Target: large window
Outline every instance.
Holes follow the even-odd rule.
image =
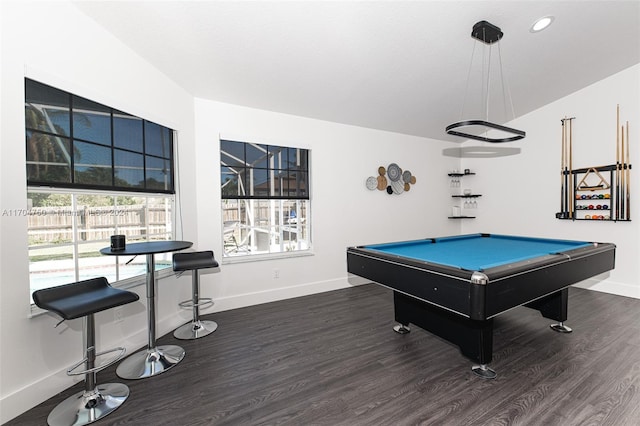
[[[111,282],[122,281],[145,274],[146,263],[144,258],[102,256],[98,250],[109,245],[111,234],[125,234],[128,242],[173,239],[174,183],[173,130],[157,124],[30,79],[25,79],[25,121],[27,182],[29,206],[28,213],[28,230],[31,291],[103,275]],[[169,260],[158,256],[155,268],[160,269],[170,266]]]
[[[30,207],[28,211],[29,264],[31,293],[35,290],[101,276],[105,277],[112,283],[144,275],[146,271],[146,256],[104,256],[99,253],[100,249],[109,246],[111,234],[125,234],[128,242],[172,239],[174,197],[167,195],[73,192],[48,189],[29,189],[28,196]],[[155,268],[159,270],[172,266],[170,255],[156,255]]]
[[[309,163],[309,151],[305,149],[227,140],[220,140],[221,180],[224,257],[235,257],[307,251],[311,249],[310,230]]]

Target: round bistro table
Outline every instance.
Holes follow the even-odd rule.
[[[120,377],[126,379],[140,379],[157,375],[169,369],[184,359],[185,351],[182,347],[174,345],[156,346],[156,327],[155,296],[156,288],[154,255],[158,253],[165,253],[183,250],[191,247],[193,243],[188,241],[150,241],[126,244],[125,250],[112,251],[110,246],[100,250],[101,255],[124,256],[146,255],[146,262],[147,268],[146,277],[148,331],[148,344],[146,348],[131,355],[123,360],[116,369],[116,374]]]

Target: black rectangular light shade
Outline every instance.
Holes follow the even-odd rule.
[[[526,136],[526,132],[497,124],[482,120],[468,120],[454,123],[446,127],[446,133],[452,135],[486,142],[495,143],[513,142],[522,139]],[[484,126],[515,135],[511,137],[501,138],[493,138],[457,131],[455,129],[468,126]]]

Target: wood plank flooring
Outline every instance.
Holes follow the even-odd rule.
[[[159,344],[179,344],[187,350],[186,358],[174,368],[156,377],[133,381],[116,378],[114,366],[98,374],[98,383],[118,381],[128,384],[132,393],[124,405],[96,425],[478,425],[640,425],[640,300],[575,288],[570,289],[568,325],[575,330],[570,335],[553,332],[548,326],[551,322],[535,311],[520,306],[495,319],[493,368],[498,372],[497,380],[483,380],[471,374],[471,361],[461,355],[458,348],[414,326],[407,336],[393,332],[394,318],[391,290],[372,284],[203,316],[219,323],[218,331],[197,341],[178,341],[170,334],[159,339]],[[80,383],[7,423],[7,425],[44,425],[51,409],[60,401],[83,387]]]

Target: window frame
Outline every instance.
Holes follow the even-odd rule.
[[[93,191],[82,189],[27,187],[27,194],[36,193],[67,195],[72,196],[72,202],[70,216],[74,216],[77,208],[76,197],[85,195],[92,196],[127,197],[133,197],[169,199],[171,213],[167,223],[169,230],[164,233],[174,240],[175,236],[175,226],[177,214],[177,198],[175,194],[155,193],[139,193],[112,191]],[[108,247],[110,242],[107,238],[84,241],[72,238],[71,242],[65,243],[64,246],[71,246],[74,263],[73,268],[73,274],[78,277],[82,268],[74,254],[81,253],[81,246],[86,245],[93,241],[102,241],[104,247]],[[118,288],[129,289],[146,283],[146,273],[139,274],[110,282],[111,285]],[[170,264],[155,271],[157,279],[175,274]],[[86,230],[73,219],[71,232],[74,236]],[[120,267],[117,257],[103,256],[108,263],[116,262],[109,267],[117,271]],[[27,213],[34,216],[40,214],[36,208],[29,206]],[[32,315],[43,311],[31,302],[31,309]],[[136,238],[135,241],[148,241],[148,238],[158,234],[147,234],[147,238]],[[117,227],[119,225],[116,218],[112,224]],[[31,290],[31,271],[29,277],[29,285]],[[29,251],[36,247],[28,244]],[[29,259],[30,267],[33,262]],[[32,230],[28,227],[28,233]],[[55,247],[53,244],[48,246]]]
[[[243,138],[219,136],[220,161],[219,166],[221,206],[222,263],[236,263],[305,256],[313,255],[311,216],[312,207],[310,178],[311,174],[311,150],[303,147],[254,141]],[[268,251],[251,252],[251,247],[256,246],[254,242],[241,254],[230,254],[227,250],[228,220],[226,211],[234,209],[251,211],[255,213],[253,205],[269,203],[267,216],[270,218],[267,224],[244,224],[239,220],[240,227],[246,229],[247,234],[266,226],[270,235]],[[233,191],[225,194],[224,188],[228,183],[224,178],[226,172],[235,166],[224,161],[227,154],[223,152],[225,142],[244,144],[244,155],[241,159],[235,152],[236,169],[245,169],[247,177],[255,170],[265,171],[268,187],[268,195],[254,193],[255,188],[245,188],[246,193],[242,194]],[[301,209],[305,212],[300,221],[296,220],[294,233],[306,235],[300,240],[295,237],[295,244],[299,247],[301,241],[307,247],[291,249],[291,216],[283,214],[283,205],[298,206],[300,202],[304,202],[304,208],[295,210],[299,216]],[[291,152],[302,153],[300,165],[291,167],[291,160],[271,159],[273,152],[280,152],[285,149],[289,157]],[[260,167],[252,167],[248,162],[248,146],[260,146],[265,158],[257,158]],[[296,181],[295,186],[296,195],[291,195],[290,185],[291,177],[300,172],[304,176]],[[286,189],[282,183],[276,184],[272,183],[275,175],[283,172],[282,177],[287,180]],[[271,237],[278,236],[280,251],[272,251]],[[283,233],[288,234],[287,249],[283,249]],[[239,179],[238,188],[247,186],[243,180]],[[229,202],[238,203],[230,208],[227,206]],[[286,193],[276,194],[276,190],[281,191],[286,190]],[[246,212],[244,216],[252,216]],[[273,166],[274,160],[278,165]]]
[[[23,142],[26,153],[25,162],[26,172],[26,193],[54,193],[71,195],[73,200],[80,195],[123,197],[145,197],[148,206],[149,197],[169,199],[171,212],[165,219],[163,235],[175,240],[179,204],[177,191],[177,132],[166,126],[100,103],[46,83],[40,79],[24,76],[24,98],[25,130]],[[103,149],[109,149],[109,155],[96,157],[100,161],[107,163],[108,174],[106,179],[99,173],[95,178],[97,183],[82,183],[77,181],[75,142]],[[42,140],[33,142],[30,148],[30,136],[34,134],[53,142],[59,149],[52,158],[33,159],[33,150]],[[79,138],[74,127],[76,110],[74,104],[90,105],[82,118],[91,125],[95,116],[104,115],[97,118],[95,128]],[[37,167],[41,164],[66,167],[61,176],[64,181],[50,180],[51,175],[34,179],[30,174],[30,167]],[[72,245],[73,277],[82,276],[82,266],[74,256],[81,253],[81,248],[88,243],[73,237],[71,242],[62,244],[66,247]],[[146,272],[111,282],[114,287],[127,289],[146,283]],[[163,182],[151,178],[158,172],[148,163],[156,161],[161,164],[161,171],[165,177]],[[172,266],[168,265],[156,271],[157,278],[173,275]],[[133,124],[134,136],[138,134],[135,127],[140,120],[140,143],[128,133],[128,126]],[[73,219],[71,234],[76,236],[81,228]],[[134,169],[133,175],[118,177],[119,167],[126,175],[126,169]],[[42,310],[31,302],[31,315],[40,314]],[[51,119],[50,113],[57,110],[62,111],[57,119]],[[117,229],[118,219],[114,219],[112,229]],[[105,247],[110,244],[102,238],[98,238],[94,241],[105,241]],[[148,235],[137,240],[144,241],[153,236]],[[138,157],[135,165],[136,156],[142,156],[142,167]],[[120,266],[113,264],[114,274]],[[151,138],[146,135],[151,131],[155,132]],[[106,168],[97,163],[96,169]],[[27,214],[36,214],[28,208]],[[131,158],[126,158],[127,153],[133,154]],[[28,284],[31,288],[31,271]],[[28,243],[30,254],[33,247]],[[27,264],[32,264],[30,255]],[[29,223],[26,231],[31,232]],[[103,125],[106,118],[109,125]],[[118,154],[124,161],[118,161]],[[102,180],[109,182],[103,186]],[[104,129],[103,133],[95,129]]]

